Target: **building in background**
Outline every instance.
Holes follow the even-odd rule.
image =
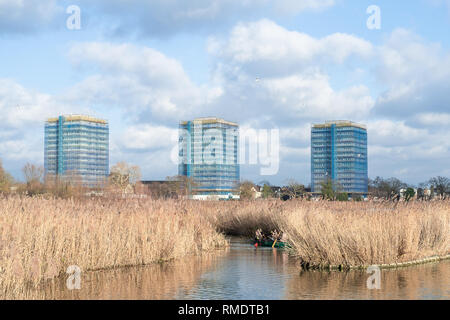
[[[107,121],[86,116],[78,115],[71,115],[48,119],[45,124],[45,141],[44,162],[45,172],[47,177],[52,176],[80,181],[84,186],[91,187],[95,187],[103,184],[109,173],[109,127]]]
[[[313,194],[321,192],[321,183],[331,178],[335,191],[347,192],[351,196],[367,196],[368,190],[368,163],[367,140],[367,130],[365,126],[349,121],[332,121],[322,124],[316,124],[312,125],[311,134],[311,170],[312,180],[311,185]]]
[[[179,130],[179,155],[181,162],[179,165],[179,175],[187,178],[190,197],[197,200],[218,199],[239,199],[240,168],[238,160],[239,140],[239,128],[238,124],[217,118],[200,118],[192,121],[184,121],[180,123]]]

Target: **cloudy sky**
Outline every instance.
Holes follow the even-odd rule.
[[[141,166],[144,179],[162,179],[177,173],[177,166],[170,160],[179,121],[205,116],[219,116],[248,128],[280,130],[280,169],[276,176],[260,176],[259,165],[243,166],[240,177],[258,182],[266,179],[274,184],[282,184],[290,177],[308,185],[310,181],[310,123],[342,119],[365,123],[369,128],[369,176],[397,177],[414,185],[436,175],[450,175],[450,0],[391,1],[377,0],[124,0],[70,1],[42,0],[0,0],[0,156],[4,167],[19,179],[25,162],[43,164],[44,119],[61,114],[87,114],[107,119],[110,123],[110,150],[111,164],[122,160]],[[67,7],[77,5],[81,10],[81,30],[72,30],[67,27]],[[381,8],[381,29],[369,29],[367,8],[374,4]]]

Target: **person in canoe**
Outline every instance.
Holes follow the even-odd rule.
[[[255,243],[254,245],[256,249],[263,240],[264,238],[264,236],[261,229],[258,229],[255,233]]]

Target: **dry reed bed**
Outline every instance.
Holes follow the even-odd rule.
[[[423,259],[432,256],[446,256],[450,251],[450,202],[420,203],[416,202],[407,204],[402,203],[395,206],[390,204],[356,203],[325,203],[319,206],[308,204],[295,208],[283,218],[280,228],[287,233],[295,255],[301,258],[304,263],[313,267],[326,267],[332,265],[341,265],[344,269],[353,266],[384,265],[395,264]]]
[[[292,248],[291,253],[312,267],[327,267],[333,265],[340,265],[344,267],[392,264],[420,260],[433,256],[447,256],[450,252],[450,201],[394,203],[359,202],[295,201],[282,202],[275,200],[265,201],[215,202],[183,202],[183,210],[190,212],[199,212],[204,216],[221,232],[232,235],[252,237],[260,227],[266,234],[275,229],[286,233]]]
[[[179,258],[189,254],[196,254],[228,245],[222,233],[252,237],[259,227],[266,232],[278,230],[286,233],[292,248],[291,254],[297,257],[305,264],[323,267],[334,265],[348,266],[399,263],[437,255],[441,256],[450,253],[450,202],[414,203],[396,205],[379,203],[342,203],[297,201],[283,202],[275,200],[261,201],[220,202],[130,200],[110,200],[104,199],[77,201],[73,200],[49,200],[33,198],[0,198],[0,260],[0,297],[23,297],[26,285],[35,287],[44,280],[63,274],[69,265],[78,265],[84,271],[135,265],[142,265]]]
[[[65,273],[68,266],[76,265],[85,271],[136,265],[142,265],[175,259],[191,254],[196,254],[226,246],[227,242],[224,236],[216,232],[215,228],[199,214],[183,211],[181,203],[153,201],[88,200],[84,201],[64,200],[49,200],[33,198],[2,198],[0,204],[0,297],[5,298],[25,297],[28,289],[35,288],[45,280],[54,278]]]

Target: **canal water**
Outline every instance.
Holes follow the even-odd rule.
[[[381,270],[381,289],[368,290],[366,282],[370,275],[362,271],[340,272],[300,272],[298,262],[289,256],[284,250],[268,248],[255,248],[245,239],[231,238],[231,248],[198,257],[191,257],[165,264],[88,273],[81,273],[81,290],[68,290],[64,278],[49,285],[39,294],[41,298],[50,299],[204,299],[234,300],[312,299],[450,299],[450,261],[412,267],[396,270]]]

